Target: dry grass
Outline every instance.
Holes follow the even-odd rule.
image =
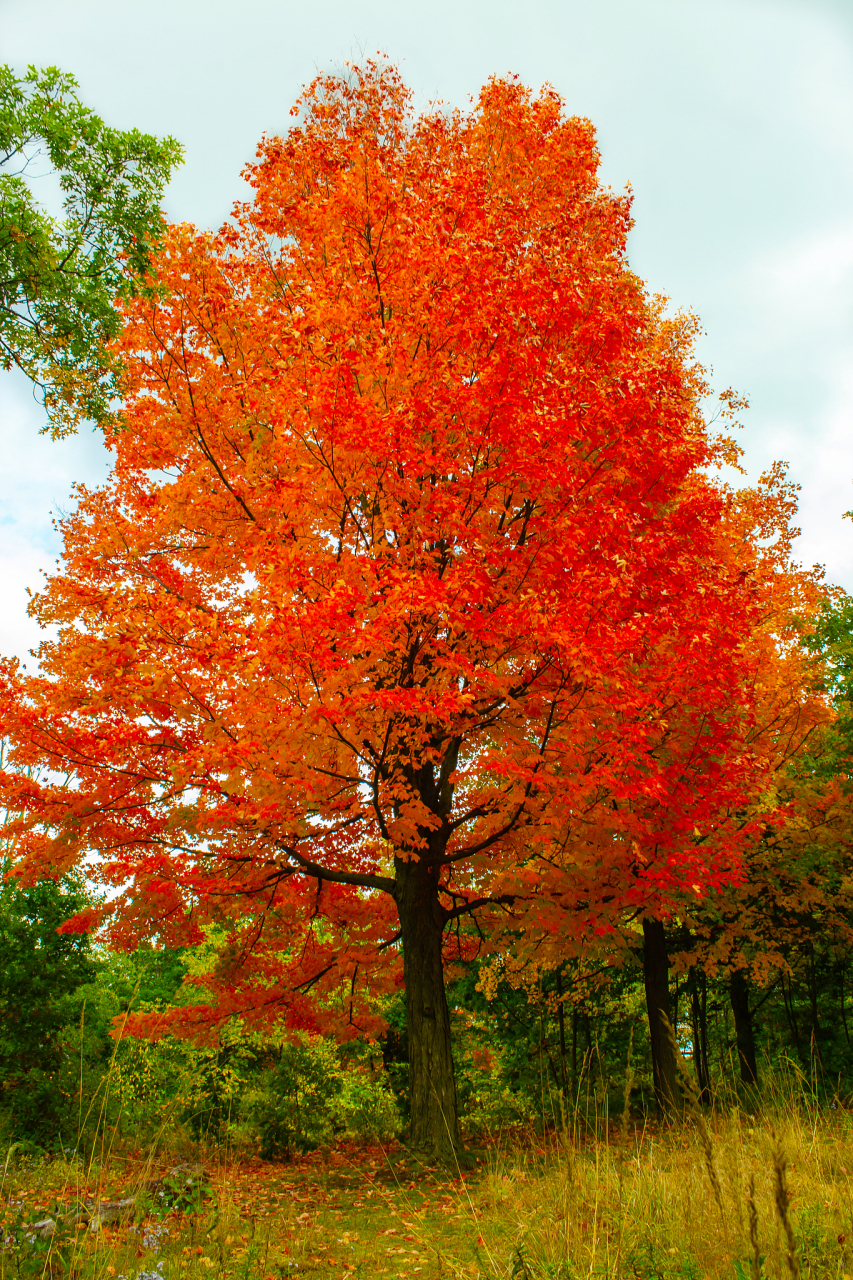
[[[0,1255],[0,1280],[62,1275],[98,1280],[160,1275],[165,1280],[272,1280],[300,1274],[319,1280],[350,1276],[501,1280],[573,1280],[578,1277],[674,1278],[853,1277],[853,1124],[847,1111],[778,1105],[765,1120],[734,1111],[666,1129],[636,1128],[633,1124],[601,1125],[598,1139],[581,1136],[581,1121],[546,1139],[489,1144],[476,1170],[463,1176],[411,1165],[402,1150],[342,1148],[285,1165],[210,1161],[213,1196],[197,1213],[145,1220],[95,1233],[61,1228],[52,1241],[27,1241],[24,1222],[46,1214],[52,1203],[120,1194],[152,1173],[152,1162],[138,1157],[85,1169],[61,1162],[8,1168],[3,1185],[7,1245]]]
[[[853,1173],[853,1133],[848,1116],[790,1115],[776,1119],[776,1126],[737,1114],[704,1123],[704,1133],[690,1118],[682,1128],[572,1147],[546,1169],[523,1178],[511,1158],[487,1175],[480,1189],[484,1238],[494,1258],[493,1275],[511,1275],[512,1246],[526,1260],[529,1276],[724,1277],[788,1276],[841,1277],[853,1272],[853,1210],[848,1173]],[[516,1275],[525,1275],[517,1262]]]

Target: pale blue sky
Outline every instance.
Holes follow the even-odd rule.
[[[169,0],[0,0],[0,60],[16,66],[56,64],[78,76],[84,100],[114,125],[176,135],[187,147],[187,159],[166,196],[169,216],[215,226],[245,192],[238,175],[261,133],[286,129],[290,104],[314,71],[381,49],[397,62],[421,104],[433,96],[463,105],[491,73],[513,71],[535,87],[548,80],[564,96],[568,112],[589,116],[597,128],[605,181],[634,189],[636,226],[630,241],[631,264],[653,288],[700,315],[706,331],[700,350],[718,389],[733,386],[752,400],[741,437],[751,477],[780,457],[802,487],[800,558],[825,564],[829,578],[853,591],[853,524],[841,518],[853,497],[853,0],[530,0],[522,6],[498,0],[435,0],[415,6],[396,0],[243,1]],[[67,504],[71,483],[104,475],[104,452],[91,434],[57,445],[37,435],[41,419],[21,378],[0,374],[0,652],[25,652],[38,636],[25,614],[25,586],[36,586],[58,552],[50,511]]]

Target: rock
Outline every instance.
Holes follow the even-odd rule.
[[[170,1206],[181,1207],[190,1202],[202,1191],[206,1194],[209,1180],[203,1166],[196,1164],[181,1164],[171,1168],[161,1177],[145,1180],[135,1195],[121,1200],[111,1201],[87,1202],[87,1211],[90,1231],[97,1232],[104,1226],[132,1218],[136,1209],[139,1193],[146,1194],[154,1198],[162,1197]]]
[[[27,1240],[32,1240],[36,1238],[47,1238],[53,1235],[56,1230],[56,1221],[50,1217],[29,1225],[26,1235]]]
[[[90,1215],[89,1230],[93,1232],[99,1231],[101,1227],[119,1221],[125,1221],[132,1217],[135,1209],[136,1196],[116,1201],[101,1201],[87,1206]]]

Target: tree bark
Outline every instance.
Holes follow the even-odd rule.
[[[644,941],[643,954],[644,979],[652,1058],[654,1086],[658,1105],[663,1112],[671,1114],[680,1110],[680,1094],[675,1046],[666,1024],[672,1021],[668,977],[669,963],[664,926],[659,920],[644,917],[643,924]]]
[[[710,1076],[707,1043],[707,982],[705,974],[694,967],[690,971],[688,981],[690,995],[693,1044],[693,1058],[699,1092],[700,1101],[706,1104],[710,1102]]]
[[[799,1051],[801,1044],[801,1039],[796,1019],[792,983],[790,974],[786,977],[783,972],[781,984],[783,1003],[787,1019],[792,1035],[793,1044]]]
[[[578,1012],[577,1007],[573,1005],[572,1012],[572,1068],[573,1080],[577,1085],[578,1076],[577,1053]]]
[[[424,861],[408,861],[398,858],[396,862],[396,900],[400,921],[403,952],[409,1059],[410,1105],[409,1145],[414,1149],[439,1156],[448,1155],[461,1148],[455,1080],[451,1048],[450,1021],[444,982],[442,945],[445,917],[438,895],[438,873]]]
[[[757,1060],[752,1015],[749,1005],[749,988],[746,972],[741,969],[730,973],[730,997],[733,1014],[741,1080],[745,1085],[754,1085],[758,1084]]]
[[[848,1027],[845,1008],[845,993],[844,988],[845,966],[842,961],[839,966],[840,1005],[842,1024],[846,1041],[849,1047],[851,1043]]]
[[[812,1029],[811,1038],[813,1055],[817,1057],[818,1062],[821,1063],[820,1042],[822,1037],[819,1023],[818,1002],[817,975],[813,946],[810,946],[807,973]]]
[[[569,1095],[566,1062],[565,1012],[563,998],[562,974],[559,966],[556,971],[557,1012],[559,1035],[561,1071],[561,1078],[560,1085],[564,1099],[568,1101]]]

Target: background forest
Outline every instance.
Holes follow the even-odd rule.
[[[85,883],[66,879],[23,888],[13,879],[5,881],[0,898],[0,982],[3,1142],[25,1141],[46,1151],[89,1150],[106,1125],[123,1142],[142,1145],[181,1134],[189,1147],[281,1159],[347,1137],[369,1142],[400,1137],[407,1122],[408,1057],[402,996],[385,996],[376,1009],[389,1028],[374,1041],[343,1044],[305,1034],[248,1032],[233,1018],[206,1048],[173,1037],[143,1041],[121,1034],[121,1014],[129,1010],[157,1013],[199,998],[198,980],[215,964],[216,944],[172,951],[148,945],[130,953],[107,952],[84,934],[56,934],[57,926],[87,904]],[[721,898],[691,920],[667,920],[663,936],[672,967],[669,988],[671,1019],[704,1098],[755,1108],[781,1081],[832,1108],[848,1105],[853,1089],[849,849],[840,811],[808,834],[796,856],[769,832],[757,883],[733,903]],[[517,968],[499,957],[454,964],[448,988],[461,1108],[467,1138],[559,1126],[569,1112],[607,1109],[615,1122],[626,1105],[626,1077],[630,1079],[630,1114],[648,1117],[656,1112],[641,930],[635,924],[616,951],[607,940],[592,954],[543,969]],[[735,948],[741,968],[719,958]],[[745,903],[754,914],[743,933]]]
[[[6,886],[3,898],[3,1114],[5,1143],[23,1139],[45,1150],[88,1149],[105,1122],[128,1142],[146,1144],[167,1129],[210,1148],[223,1142],[237,1154],[255,1153],[277,1158],[334,1141],[342,1135],[368,1140],[398,1137],[405,1125],[407,1057],[400,1001],[388,999],[382,1010],[390,1029],[375,1045],[336,1046],[328,1040],[243,1034],[238,1023],[224,1030],[216,1047],[200,1048],[168,1038],[154,1043],[110,1036],[116,1016],[129,1007],[157,1011],[180,999],[183,979],[205,964],[205,954],[142,950],[127,956],[97,953],[78,939],[56,938],[55,922],[81,899],[70,885],[25,891]],[[591,1095],[608,1099],[614,1120],[622,1113],[629,1051],[633,1071],[632,1110],[641,1115],[654,1107],[640,955],[593,976],[569,963],[540,977],[537,983],[514,982],[474,964],[450,986],[462,1111],[468,1136],[560,1122],[561,1113]],[[844,975],[850,956],[826,944],[815,917],[800,912],[801,937],[786,948],[786,968],[748,993],[758,1081],[790,1076],[829,1105],[845,1102],[853,1086]],[[747,1070],[738,1060],[739,992],[728,974],[708,975],[697,966],[680,973],[673,983],[673,1009],[682,1050],[713,1095],[751,1099]]]

